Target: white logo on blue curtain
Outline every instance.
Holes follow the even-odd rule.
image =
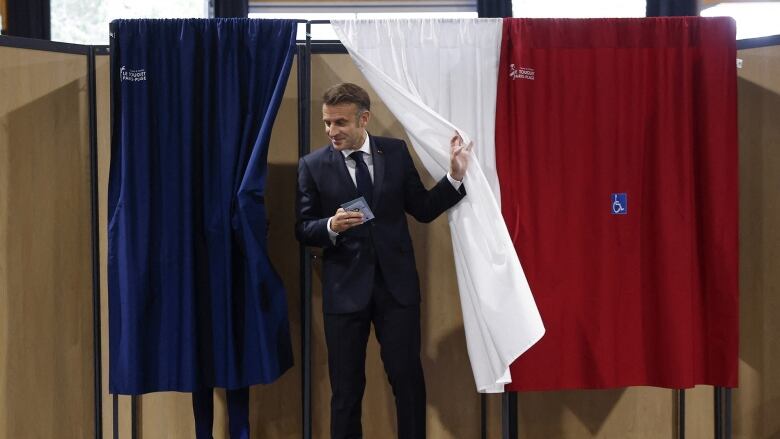
[[[535,73],[534,69],[525,67],[516,67],[515,64],[510,64],[510,78],[513,80],[520,79],[535,80]]]
[[[132,81],[130,82],[146,81],[147,79],[146,73],[145,69],[127,69],[125,65],[120,68],[120,80],[123,81]]]
[[[611,213],[615,215],[627,215],[627,193],[613,193],[610,200],[611,204]]]

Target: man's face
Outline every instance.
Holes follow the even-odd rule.
[[[336,150],[356,150],[361,147],[366,135],[366,126],[370,117],[370,112],[367,111],[359,112],[357,105],[353,103],[343,103],[345,104],[330,105],[324,104],[322,110],[326,134],[327,134]]]

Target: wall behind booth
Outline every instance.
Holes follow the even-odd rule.
[[[92,279],[89,128],[87,89],[87,59],[85,55],[0,47],[0,438],[47,438],[62,437],[85,438],[94,436],[94,423]]]
[[[780,370],[780,261],[780,46],[772,46],[738,51],[738,58],[743,60],[742,68],[738,70],[740,165],[740,365],[739,388],[734,391],[734,438],[780,438]]]

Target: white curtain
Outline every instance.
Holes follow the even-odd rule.
[[[402,124],[425,168],[437,180],[449,171],[449,140],[457,129],[466,142],[474,141],[474,154],[464,181],[468,195],[449,212],[449,217],[468,351],[477,387],[480,392],[502,392],[504,384],[511,381],[509,365],[543,336],[544,328],[500,211],[500,195],[495,162],[494,136],[497,77],[502,27],[501,19],[417,19],[399,20],[333,21],[333,27],[354,61],[380,97]]]

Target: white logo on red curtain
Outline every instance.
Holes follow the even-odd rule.
[[[132,81],[130,82],[146,81],[147,79],[146,73],[145,69],[127,69],[124,65],[120,69],[120,80],[123,81]]]
[[[534,69],[525,67],[516,67],[515,64],[510,64],[510,78],[513,80],[519,79],[534,80],[535,78],[535,73]]]

